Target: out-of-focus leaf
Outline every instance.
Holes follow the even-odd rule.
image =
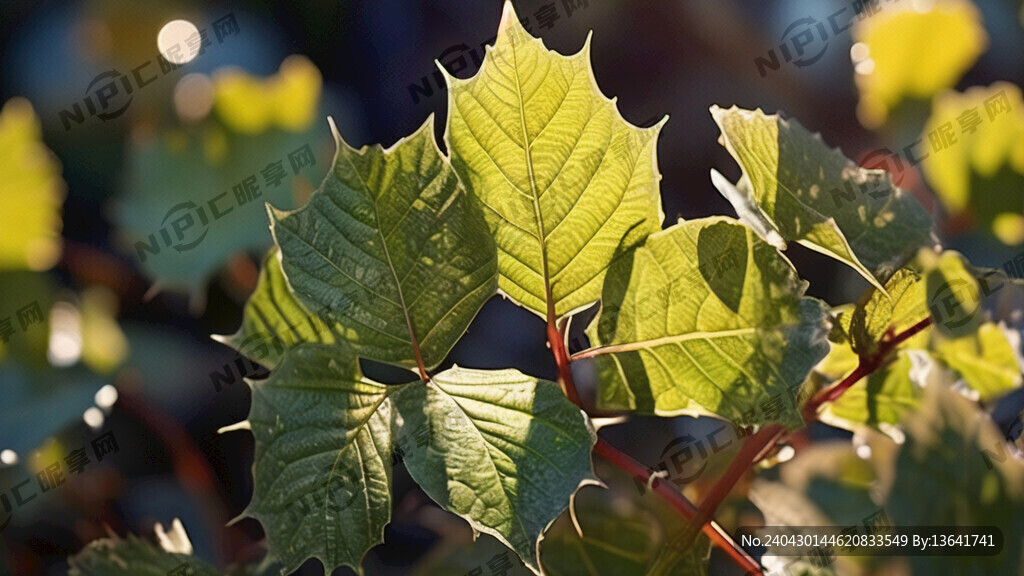
[[[581,354],[596,355],[600,377],[600,406],[663,415],[716,415],[748,425],[780,422],[794,429],[803,425],[796,403],[797,391],[812,367],[827,353],[826,313],[822,302],[802,296],[806,286],[786,259],[744,225],[723,216],[680,223],[648,238],[646,243],[614,262],[606,278],[601,311],[587,330],[594,348]]]
[[[659,544],[665,536],[663,527],[656,516],[626,496],[597,486],[585,486],[574,496],[572,518],[567,514],[560,516],[545,534],[541,544],[541,563],[546,574],[554,576],[582,574],[593,576],[603,575],[644,576],[657,555]]]
[[[488,569],[492,569],[497,573],[506,576],[532,576],[533,572],[526,568],[509,549],[496,539],[487,535],[480,535],[474,539],[448,544],[442,549],[432,549],[427,557],[412,570],[412,576],[445,576],[475,574],[485,575]],[[507,567],[507,572],[499,571]]]
[[[305,206],[291,213],[271,208],[272,232],[282,255],[282,267],[295,294],[312,309],[323,310],[343,333],[347,344],[360,356],[413,368],[421,361],[428,369],[437,366],[460,338],[484,303],[497,292],[497,254],[479,206],[465,191],[450,164],[435,145],[432,116],[413,134],[386,150],[378,146],[353,149],[335,132],[337,154],[330,175]]]
[[[126,337],[116,319],[118,302],[116,295],[101,287],[90,287],[83,292],[80,298],[79,307],[81,322],[82,361],[92,370],[101,374],[109,374],[121,366],[127,357],[129,345]]]
[[[976,218],[980,226],[990,229],[997,238],[1009,245],[1024,243],[1024,122],[1024,102],[1020,88],[1007,82],[998,82],[988,87],[973,87],[962,93],[951,91],[941,94],[935,99],[933,111],[925,126],[923,140],[931,144],[930,151],[923,161],[922,170],[944,206],[953,217],[967,212]]]
[[[266,78],[256,77],[240,69],[228,68],[217,71],[213,76],[215,112],[231,130],[243,134],[259,134],[271,128],[277,128],[291,132],[303,132],[309,129],[317,118],[322,87],[322,77],[317,67],[306,56],[292,55],[283,61],[277,74]]]
[[[65,192],[59,163],[42,141],[41,127],[30,103],[21,97],[6,101],[0,113],[0,206],[0,269],[26,269],[39,271],[51,268],[60,257],[62,246],[60,235],[62,225],[61,212]]]
[[[304,121],[277,120],[260,125],[260,130],[240,128],[218,115],[193,125],[140,134],[132,140],[128,155],[126,177],[116,209],[124,250],[132,255],[161,288],[189,290],[196,295],[211,275],[234,253],[251,250],[266,251],[273,243],[266,225],[265,202],[284,209],[292,208],[314,188],[313,183],[322,171],[324,131]],[[279,76],[245,90],[228,100],[239,108],[270,106],[276,115],[316,115],[319,98],[319,72],[315,84],[297,83],[315,92],[315,98],[301,98],[286,104],[278,102],[277,92],[291,94],[296,88],[281,88],[296,82]],[[304,77],[308,63],[296,60],[282,67]]]
[[[908,558],[914,574],[944,575],[975,574],[1015,575],[1023,569],[1022,552],[1024,548],[1024,462],[1009,454],[1005,440],[986,414],[975,405],[943,386],[927,386],[921,410],[908,415],[904,423],[907,437],[896,461],[896,477],[885,506],[893,526],[996,526],[1001,530],[1004,541],[1002,552],[998,556],[914,557]],[[1003,453],[1003,459],[986,457],[986,453]]]
[[[833,441],[813,445],[805,449],[793,460],[780,468],[781,476],[779,480],[755,479],[749,498],[764,514],[766,526],[835,526],[843,528],[854,527],[861,530],[869,526],[884,513],[870,496],[878,477],[875,464],[858,457],[848,441]],[[821,560],[786,556],[775,556],[770,546],[762,560],[765,569],[771,569],[770,574],[802,574],[815,576],[846,572],[852,565],[849,558],[835,557],[837,563],[827,568],[813,565]]]
[[[974,334],[986,320],[986,314],[982,306],[982,292],[976,278],[967,267],[965,259],[958,253],[951,251],[946,251],[938,255],[923,250],[918,260],[923,269],[928,305],[936,330],[947,337],[953,338],[967,334]]]
[[[858,116],[865,126],[874,129],[886,121],[892,109],[905,99],[926,100],[943,89],[954,86],[987,47],[988,41],[979,11],[970,0],[936,0],[932,2],[886,2],[879,12],[863,19],[854,26],[853,37],[858,48],[854,48],[856,80],[860,93]]]
[[[480,199],[498,248],[499,287],[511,299],[551,322],[598,300],[603,278],[613,257],[661,228],[662,216],[655,144],[664,121],[644,130],[625,122],[614,103],[599,91],[591,68],[589,38],[581,52],[566,57],[546,49],[542,41],[528,35],[507,0],[494,47],[489,50],[477,76],[464,80],[446,75],[449,88],[449,116],[446,134],[453,165],[469,191]]]
[[[36,368],[10,363],[0,364],[0,387],[4,400],[0,405],[0,451],[9,449],[23,456],[40,445],[49,437],[70,425],[81,421],[85,411],[93,406],[96,393],[105,383],[102,379],[80,367],[58,369],[49,367]]]
[[[1022,379],[1021,367],[1018,361],[1016,353],[1000,327],[990,322],[986,322],[978,328],[976,333],[936,342],[936,356],[945,364],[960,374],[970,388],[978,392],[981,400],[987,402],[994,400],[1021,385]]]
[[[0,271],[0,334],[7,338],[0,337],[0,363],[13,361],[36,367],[48,366],[47,355],[50,333],[50,311],[55,299],[53,282],[49,275],[22,270]]]
[[[766,216],[785,240],[798,242],[811,249],[832,257],[854,269],[878,288],[922,246],[931,244],[931,218],[914,198],[894,185],[889,174],[882,170],[871,170],[858,167],[837,149],[828,147],[818,134],[812,134],[796,121],[736,107],[725,109],[713,106],[711,112],[722,133],[721,142],[742,168],[744,174],[737,189],[747,192],[746,199],[733,195],[730,201],[743,203],[736,211],[740,213],[756,209]]]
[[[850,430],[857,430],[859,426],[866,425],[886,432],[888,426],[894,426],[901,422],[907,412],[917,406],[920,395],[920,390],[910,377],[912,365],[911,360],[906,351],[901,351],[893,362],[857,382],[833,402],[828,403],[819,415],[820,420],[831,425]]]

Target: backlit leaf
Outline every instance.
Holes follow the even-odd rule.
[[[798,278],[790,263],[746,226],[721,217],[683,222],[650,237],[645,244],[614,263],[605,282],[601,311],[587,331],[594,348],[580,354],[597,356],[600,384],[599,405],[609,409],[629,409],[650,415],[713,414],[748,425],[781,422],[795,429],[803,424],[796,405],[797,391],[811,369],[827,352],[825,305],[802,295],[806,284]]]
[[[931,244],[931,218],[914,198],[894,185],[887,171],[859,168],[838,150],[827,146],[819,135],[810,133],[796,121],[738,108],[723,109],[715,106],[710,110],[722,133],[721,142],[744,170],[738,189],[746,192],[746,198],[730,197],[732,203],[743,202],[736,210],[741,214],[755,207],[770,221],[784,240],[794,241],[843,262],[878,288],[922,246]]]
[[[481,70],[467,81],[446,75],[449,89],[449,116],[446,136],[454,166],[468,189],[482,201],[489,227],[497,243],[501,290],[518,303],[550,321],[591,304],[599,298],[603,277],[614,255],[638,243],[661,226],[662,219],[655,145],[663,122],[643,130],[624,121],[614,102],[599,91],[591,68],[589,38],[581,52],[567,57],[547,50],[541,40],[529,36],[516,17],[511,2],[506,2],[494,48],[489,48]]]
[[[474,530],[491,534],[517,552],[528,567],[538,571],[537,542],[542,531],[568,506],[570,497],[582,482],[594,480],[590,457],[594,439],[580,410],[567,400],[556,383],[530,377],[513,370],[486,371],[456,368],[435,375],[427,385],[409,385],[394,399],[403,430],[429,433],[429,448],[404,450],[406,467],[411,475],[438,504],[468,520]]]
[[[432,116],[413,134],[385,150],[378,146],[353,149],[335,132],[337,154],[330,174],[305,207],[289,212],[271,209],[271,227],[282,254],[282,266],[291,287],[309,309],[322,310],[336,323],[355,353],[364,357],[414,368],[421,359],[428,369],[439,364],[465,330],[484,302],[496,292],[496,255],[493,242],[476,202],[466,193],[451,166],[436,147]]]
[[[923,158],[922,169],[929,183],[952,217],[967,213],[973,215],[981,226],[988,228],[1006,245],[1024,244],[1024,118],[1024,101],[1019,87],[1006,82],[998,82],[988,87],[973,87],[962,93],[951,91],[939,95],[935,100],[932,114],[925,126],[923,140],[930,143],[930,152]]]
[[[61,210],[65,192],[59,163],[42,141],[42,133],[39,121],[28,101],[21,98],[15,98],[6,102],[0,110],[0,182],[0,256],[0,269],[16,269],[47,270],[56,263],[61,253]]]
[[[391,464],[402,458],[410,474],[440,506],[467,519],[476,531],[490,534],[516,551],[528,566],[537,571],[537,541],[544,528],[567,507],[571,494],[584,482],[594,479],[589,456],[594,439],[584,414],[563,396],[557,384],[523,375],[515,370],[487,371],[452,368],[426,381],[384,387],[361,376],[356,359],[346,349],[322,344],[304,344],[288,351],[268,380],[251,382],[254,403],[248,422],[256,439],[253,500],[244,514],[261,520],[273,553],[291,570],[312,556],[320,559],[329,570],[344,564],[358,570],[366,550],[383,541],[383,527],[391,520]]]
[[[244,355],[268,368],[274,368],[280,361],[286,351],[302,343],[313,342],[329,344],[345,340],[338,328],[322,316],[311,313],[294,295],[281,269],[279,251],[275,248],[270,250],[264,259],[258,284],[246,303],[241,327],[235,334],[228,336],[214,336],[214,339],[234,348]]]
[[[989,44],[979,9],[970,0],[936,0],[932,2],[886,2],[879,12],[863,19],[855,25],[853,33],[854,41],[864,48],[855,63],[856,80],[861,96],[858,113],[862,123],[869,128],[876,128],[886,121],[892,109],[905,99],[926,100],[943,89],[953,87]]]
[[[268,380],[252,381],[252,407],[247,421],[256,441],[252,500],[243,515],[258,519],[263,526],[271,550],[291,572],[312,556],[320,560],[329,572],[342,564],[361,572],[361,560],[370,547],[382,543],[384,528],[391,518],[392,430],[390,396],[402,388],[388,387],[366,380],[360,373],[356,359],[345,350],[319,344],[306,344],[289,351]]]

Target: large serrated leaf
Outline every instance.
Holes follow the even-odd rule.
[[[323,345],[306,344],[289,351],[268,380],[252,381],[252,406],[248,421],[256,442],[253,498],[243,515],[258,519],[264,528],[270,548],[289,571],[297,569],[308,557],[318,558],[329,571],[344,564],[361,573],[361,560],[370,547],[383,542],[383,531],[391,516],[392,435],[389,394],[401,388],[389,388],[362,378],[355,357],[345,350]]]
[[[360,373],[355,357],[342,347],[306,343],[289,350],[268,380],[252,382],[253,406],[248,423],[256,439],[253,500],[244,513],[263,523],[272,552],[291,570],[312,556],[321,560],[329,571],[344,564],[358,571],[365,551],[383,541],[383,528],[391,518],[392,453],[403,458],[411,475],[440,506],[467,519],[474,529],[494,536],[516,551],[533,570],[537,570],[536,545],[542,530],[563,510],[580,484],[593,479],[590,456],[594,438],[583,413],[563,396],[557,384],[524,375],[514,370],[485,371],[456,368],[440,373],[431,380],[387,387],[367,380]]]
[[[300,344],[308,342],[330,344],[344,340],[344,334],[339,327],[321,314],[312,314],[296,297],[288,284],[281,267],[280,253],[276,248],[269,251],[263,261],[262,268],[257,286],[244,307],[242,324],[237,332],[229,336],[214,336],[214,339],[232,347],[250,359],[272,369],[280,362],[286,351]]]
[[[805,286],[789,262],[745,225],[723,217],[682,222],[648,238],[645,244],[614,263],[605,281],[601,311],[587,331],[594,348],[579,355],[597,357],[601,383],[599,405],[611,409],[631,409],[648,414],[714,414],[749,425],[780,422],[792,428],[803,426],[796,402],[797,391],[812,367],[827,353],[825,308],[819,301],[803,297]]]
[[[1009,575],[1020,574],[1024,547],[1024,463],[1012,456],[996,461],[985,458],[985,451],[1006,450],[1005,440],[991,421],[978,407],[943,386],[927,386],[921,410],[906,417],[907,439],[897,458],[895,480],[885,507],[894,526],[996,526],[1003,534],[1003,548],[998,556],[959,556],[952,558],[913,556],[910,561],[914,574],[990,574]]]
[[[516,18],[511,2],[506,2],[495,45],[489,50],[478,74],[466,81],[446,75],[449,91],[449,116],[446,136],[454,166],[468,189],[482,201],[489,226],[497,242],[501,290],[518,303],[551,321],[598,300],[603,277],[613,256],[661,228],[662,219],[655,143],[663,122],[645,130],[634,127],[623,119],[613,102],[599,91],[590,65],[589,38],[581,52],[567,57],[547,50],[541,40],[531,37]]]
[[[737,212],[746,212],[755,208],[765,215],[785,240],[795,241],[848,265],[880,290],[889,276],[921,247],[931,243],[931,218],[914,198],[894,185],[886,171],[859,168],[837,149],[828,148],[818,135],[809,132],[795,120],[786,120],[777,115],[767,115],[760,110],[724,109],[714,106],[710,111],[722,133],[721,141],[743,170],[746,198],[729,197],[732,202],[742,202]]]
[[[305,207],[289,213],[271,210],[272,230],[282,253],[283,269],[294,292],[313,310],[324,310],[345,332],[346,341],[359,356],[410,367],[438,365],[465,330],[482,305],[496,290],[496,255],[493,242],[477,204],[467,195],[447,160],[441,154],[434,140],[432,115],[415,133],[386,150],[378,146],[353,149],[334,130],[338,149],[331,173]]]
[[[526,565],[537,571],[537,542],[543,529],[568,506],[570,497],[582,482],[594,480],[590,456],[594,439],[580,410],[565,398],[556,383],[529,377],[515,370],[486,371],[455,368],[434,376],[428,384],[408,386],[394,398],[401,429],[429,431],[429,449],[405,451],[405,463],[410,474],[431,497],[446,509],[466,518],[475,530],[493,535],[518,553]]]

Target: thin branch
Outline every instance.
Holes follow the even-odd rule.
[[[552,321],[547,324],[547,336],[558,370],[558,382],[568,399],[578,406],[582,406],[573,380],[568,354],[565,347],[563,335]]]
[[[632,477],[649,485],[652,490],[689,521],[697,513],[697,508],[673,485],[658,478],[653,471],[612,446],[599,437],[593,451],[626,472]],[[559,383],[568,399],[580,407],[580,402],[571,371],[570,360],[565,347],[564,338],[566,325],[560,330],[552,321],[547,324],[547,336],[557,365]],[[723,549],[746,573],[761,574],[760,565],[735,542],[727,532],[716,523],[712,521],[702,523],[701,528],[708,536],[711,542]]]
[[[688,527],[695,525],[692,521],[698,509],[672,484],[661,479],[650,469],[614,447],[599,437],[593,451],[626,472],[635,479],[646,484],[688,521]],[[713,544],[724,550],[736,564],[743,569],[745,574],[761,574],[762,570],[757,562],[715,521],[702,523],[701,528]]]
[[[786,429],[778,424],[770,424],[746,440],[727,470],[706,495],[699,508],[694,520],[694,524],[711,522],[718,507],[748,470],[769,454],[780,441],[787,436]],[[801,414],[808,423],[818,419],[818,410],[826,403],[835,401],[847,390],[863,378],[873,373],[884,363],[891,352],[904,342],[932,325],[932,319],[928,317],[920,321],[898,335],[883,338],[877,350],[871,356],[862,356],[859,360],[857,367],[837,384],[820,392],[805,404]]]

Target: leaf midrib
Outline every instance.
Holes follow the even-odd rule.
[[[344,154],[341,154],[352,169],[353,173],[358,180],[370,202],[374,214],[376,232],[381,241],[382,248],[397,291],[400,306],[403,312],[409,334],[410,342],[415,358],[421,379],[425,380],[429,379],[410,317],[408,306],[406,305],[401,284],[391,258],[389,249],[381,227],[376,199],[365,180],[358,170],[351,158]]]
[[[538,231],[538,240],[541,254],[542,274],[544,285],[546,304],[546,319],[549,325],[553,325],[556,319],[554,302],[551,288],[548,258],[546,247],[546,238],[540,205],[540,198],[537,189],[531,151],[532,145],[530,141],[526,124],[523,92],[519,75],[518,60],[515,41],[513,41],[511,47],[513,62],[513,69],[516,85],[516,93],[519,110],[523,141],[523,147],[529,176],[534,215]]]

